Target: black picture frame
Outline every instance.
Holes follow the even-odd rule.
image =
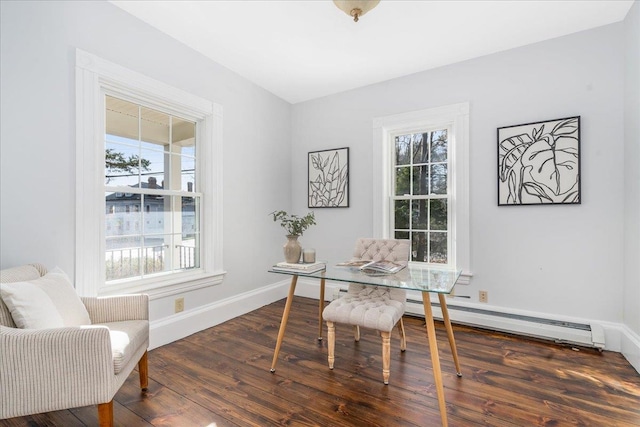
[[[344,208],[349,207],[349,147],[340,148],[309,152],[308,155],[308,208]]]
[[[581,204],[580,116],[570,117],[502,127],[497,129],[498,169],[498,206],[534,205]]]

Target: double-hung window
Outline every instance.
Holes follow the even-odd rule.
[[[448,264],[450,243],[449,221],[450,190],[449,179],[448,136],[450,132],[449,127],[432,130],[423,129],[410,132],[400,132],[392,134],[394,155],[393,156],[393,190],[391,207],[394,212],[390,219],[391,234],[397,239],[409,239],[411,243],[411,261],[441,264]]]
[[[105,263],[106,285],[150,277],[156,275],[200,268],[201,249],[200,240],[200,209],[203,197],[199,187],[196,151],[196,123],[185,119],[106,94],[105,99],[105,202],[106,208]]]
[[[379,118],[374,120],[374,224],[376,235],[387,238],[408,239],[411,246],[411,261],[445,267],[462,269],[465,276],[469,270],[468,144],[468,104],[464,103]]]
[[[224,274],[222,263],[222,108],[214,103],[129,70],[77,49],[76,56],[76,102],[77,108],[76,151],[76,287],[81,294],[86,296],[146,291],[153,299],[220,283]]]

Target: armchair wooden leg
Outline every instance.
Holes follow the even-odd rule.
[[[98,409],[99,427],[113,427],[113,400],[109,401],[111,402],[100,404],[98,405]]]
[[[330,369],[334,369],[334,364],[335,342],[335,323],[327,321],[327,330],[328,328],[327,334],[328,344],[327,342],[328,348],[328,364]]]
[[[354,340],[357,342],[359,342],[360,338],[360,330],[358,325],[354,325]]]
[[[146,350],[141,358],[138,363],[139,376],[140,382],[140,386],[143,391],[146,391],[148,387],[148,353]]]
[[[390,368],[390,332],[380,331],[382,339],[382,352],[383,372],[383,376],[384,384],[389,384]]]
[[[406,338],[405,331],[402,318],[400,318],[399,322],[399,326],[401,337],[401,341],[400,348],[402,352],[406,351]]]

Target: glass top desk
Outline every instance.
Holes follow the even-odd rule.
[[[318,340],[322,340],[322,314],[324,307],[325,280],[360,284],[370,286],[381,286],[409,290],[420,291],[422,295],[427,333],[439,405],[443,426],[447,426],[447,418],[439,356],[437,346],[435,328],[429,294],[435,292],[438,296],[457,374],[460,378],[461,373],[453,331],[448,313],[445,296],[451,293],[462,271],[457,270],[411,265],[395,274],[367,274],[354,267],[340,267],[327,261],[325,270],[309,274],[301,272],[274,270],[270,268],[269,272],[291,276],[291,283],[280,326],[270,372],[274,372],[279,352],[285,331],[298,277],[314,278],[320,280],[319,313]]]

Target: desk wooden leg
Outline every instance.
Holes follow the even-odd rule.
[[[319,323],[318,328],[318,341],[322,341],[323,320],[322,313],[323,315],[324,306],[325,284],[325,280],[324,275],[321,279],[320,284],[319,308],[318,323]]]
[[[423,302],[427,332],[431,356],[434,377],[441,416],[442,424],[443,427],[448,427],[447,417],[447,413],[444,394],[443,383],[439,358],[435,328],[429,294],[428,292],[422,292]]]
[[[448,312],[448,309],[446,303],[446,299],[444,294],[438,294],[439,299],[444,322],[447,332],[448,338],[450,345],[456,370],[457,376],[462,378],[462,375],[458,357],[456,345],[453,331]]]
[[[270,372],[274,373],[277,360],[281,345],[284,335],[292,302],[294,296],[295,288],[297,283],[298,275],[293,275],[291,281],[290,288],[283,314],[280,326],[275,349],[271,368]]]

